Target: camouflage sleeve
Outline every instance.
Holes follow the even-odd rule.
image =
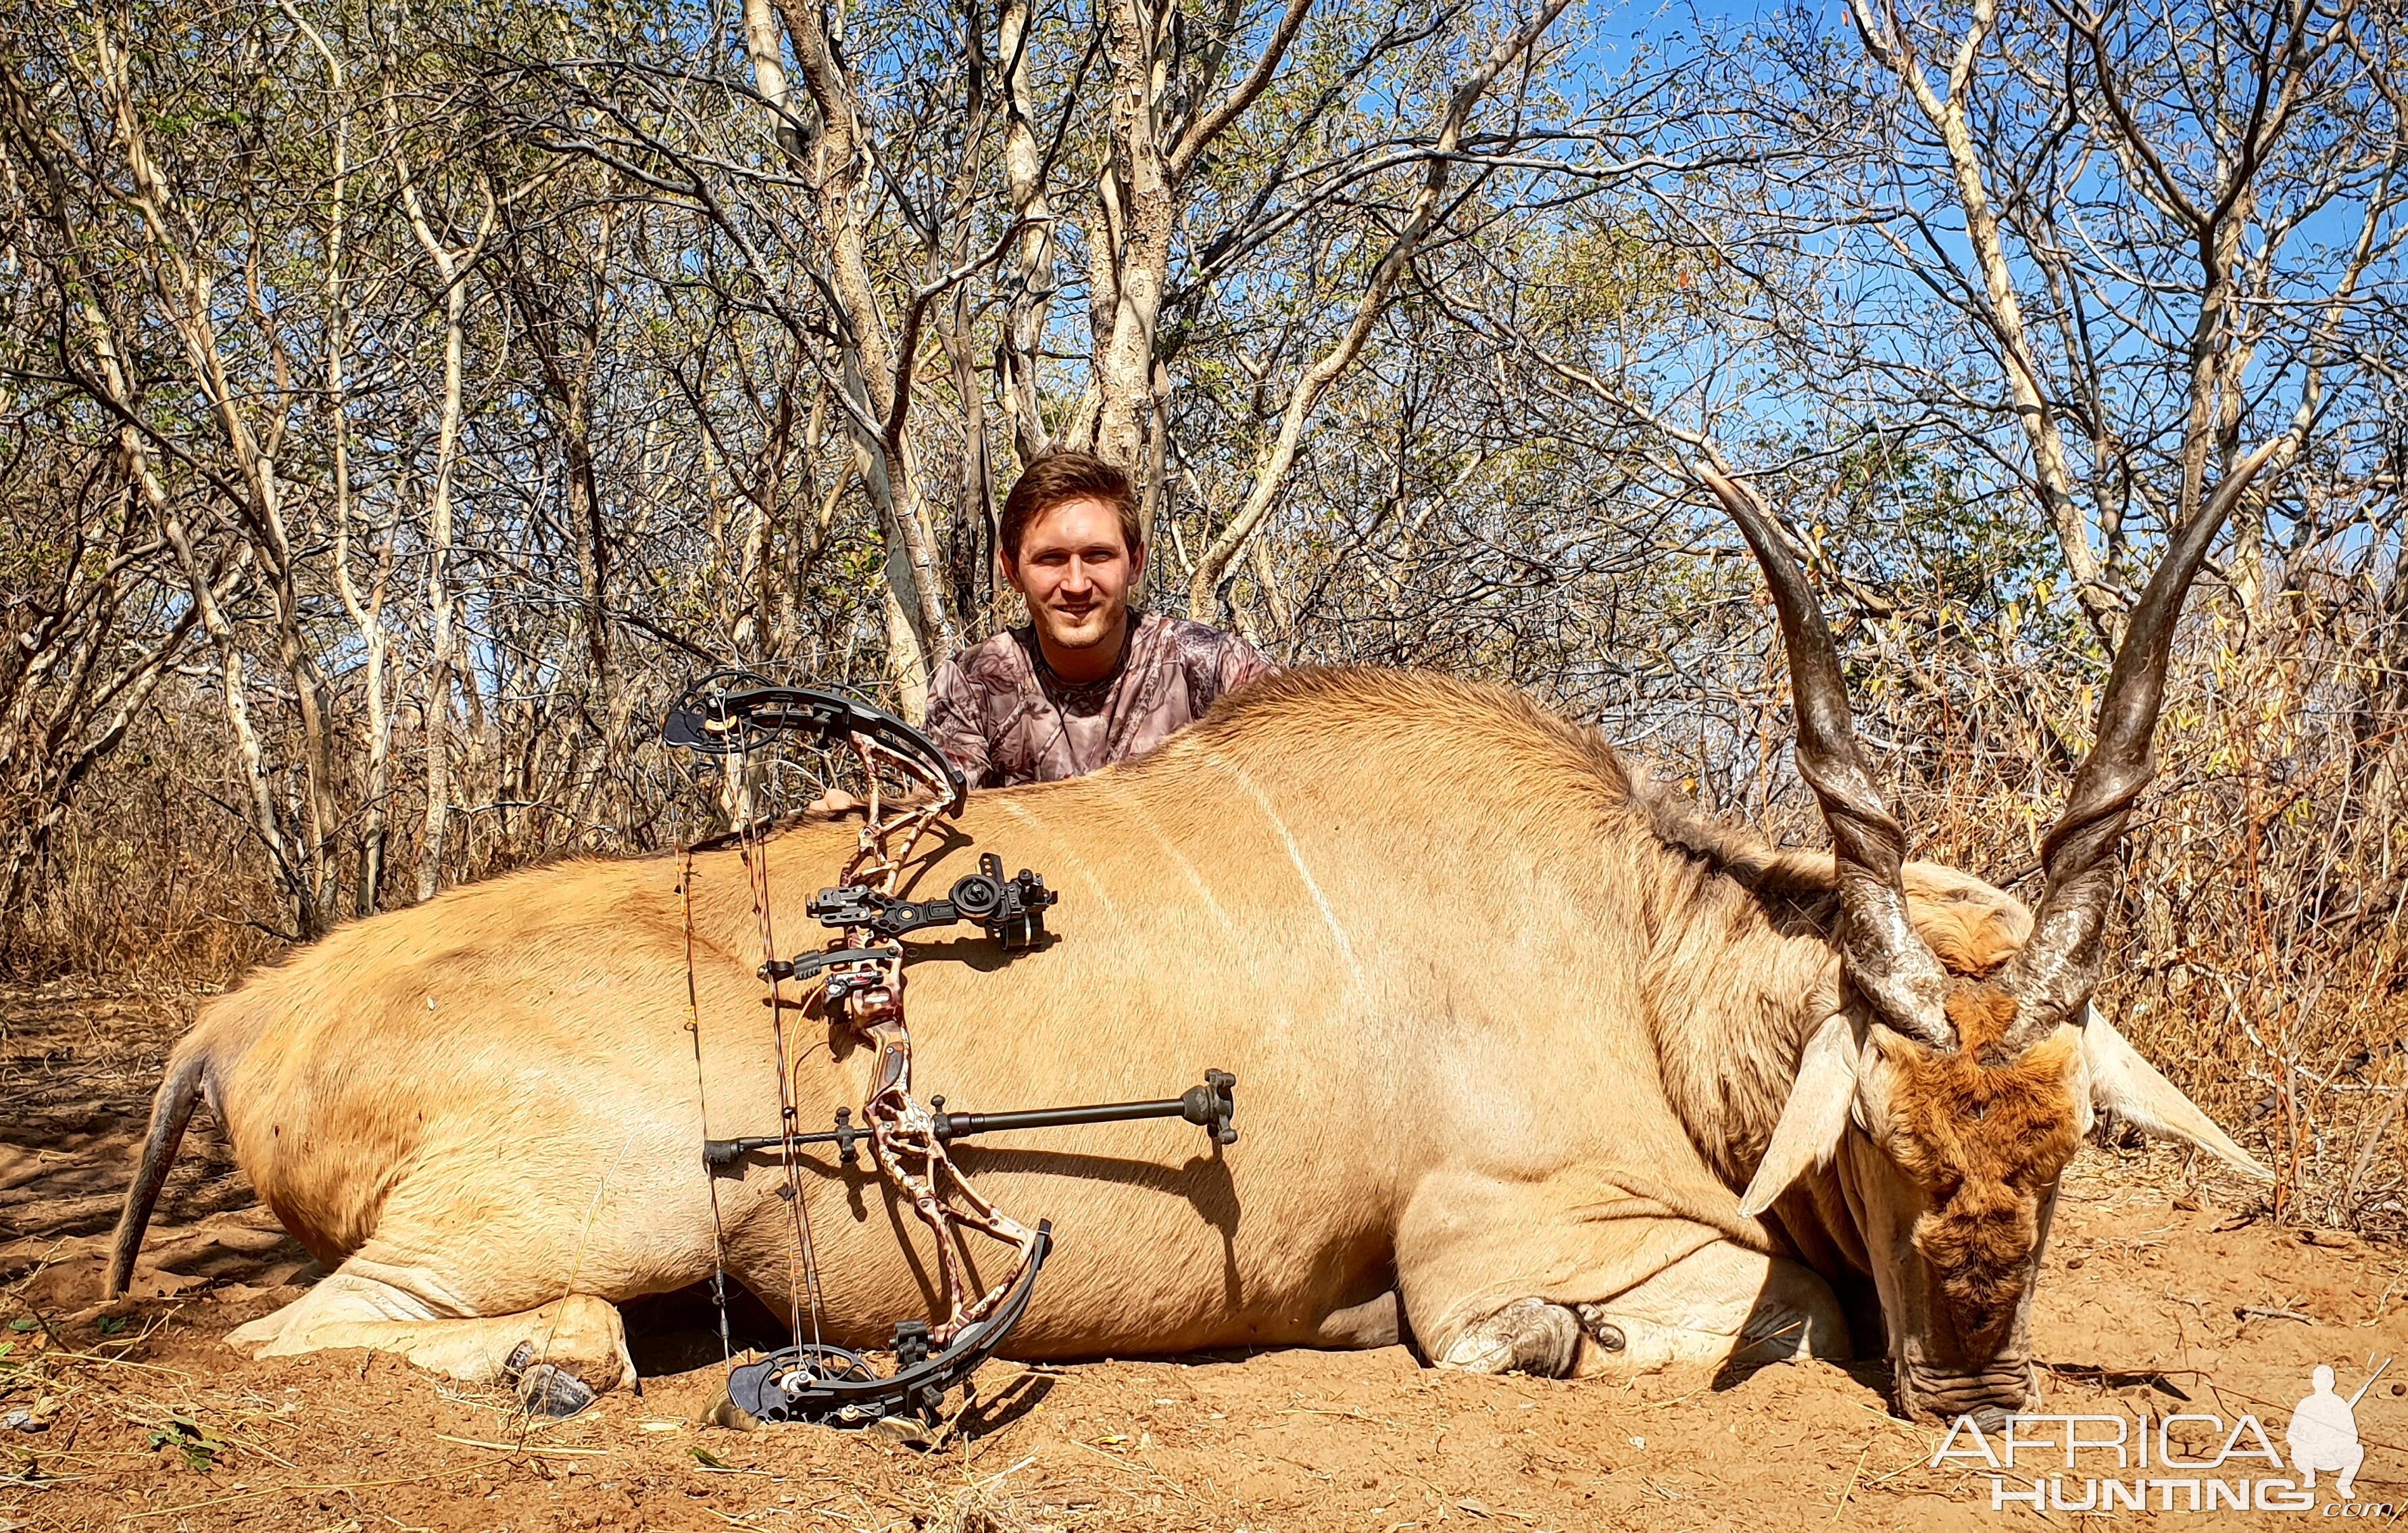
[[[982,724],[982,695],[968,677],[958,656],[942,664],[930,681],[925,730],[962,774],[968,787],[976,788],[1000,785],[991,760],[989,742]]]
[[[1225,695],[1263,676],[1274,674],[1281,668],[1240,636],[1224,633],[1216,670],[1216,696]]]

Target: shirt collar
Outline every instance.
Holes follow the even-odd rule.
[[[1030,658],[1032,672],[1040,691],[1065,699],[1089,701],[1110,694],[1128,673],[1140,638],[1140,630],[1150,624],[1154,614],[1130,612],[1120,652],[1112,668],[1103,676],[1089,681],[1070,682],[1059,677],[1047,662],[1033,621],[1026,628],[1024,645]]]

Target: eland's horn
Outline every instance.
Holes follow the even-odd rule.
[[[2133,609],[2100,705],[2096,742],[2077,773],[2066,807],[2041,844],[2046,883],[2030,937],[2000,979],[2019,1002],[2010,1044],[2028,1043],[2080,1012],[2100,979],[2102,931],[2114,878],[2114,854],[2134,801],[2156,773],[2152,739],[2163,699],[2172,639],[2186,594],[2220,529],[2254,479],[2290,437],[2278,435],[2237,465],[2201,511],[2178,532]]]
[[[1905,844],[1904,830],[1875,786],[1853,731],[1852,713],[1832,635],[1803,570],[1788,552],[1782,535],[1751,489],[1704,467],[1698,475],[1740,527],[1763,572],[1778,613],[1788,659],[1798,728],[1796,753],[1799,772],[1816,795],[1833,837],[1842,917],[1838,938],[1849,978],[1890,1026],[1940,1049],[1954,1049],[1956,1038],[1942,1010],[1946,981],[1943,968],[1911,924],[1900,874]]]

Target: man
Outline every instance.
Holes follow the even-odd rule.
[[[1202,623],[1154,613],[1131,615],[1128,599],[1143,572],[1147,552],[1131,482],[1124,471],[1091,454],[1057,451],[1030,463],[1008,496],[999,526],[1001,571],[1026,600],[1030,623],[996,635],[945,663],[932,680],[926,729],[975,788],[1068,779],[1144,753],[1204,714],[1216,698],[1275,667],[1244,640]]]

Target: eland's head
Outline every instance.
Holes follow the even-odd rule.
[[[2172,637],[2186,594],[2223,521],[2274,450],[2272,443],[2244,461],[2173,542],[2133,610],[2100,704],[2097,740],[2042,849],[2046,886],[2019,948],[1944,963],[1915,927],[1901,878],[1905,838],[1860,754],[1833,640],[1805,577],[1771,519],[1744,486],[1708,472],[1706,481],[1742,528],[1770,586],[1789,659],[1799,727],[1798,767],[1820,801],[1835,844],[1839,913],[1834,933],[1846,985],[1804,1048],[1796,1082],[1742,1202],[1749,1213],[1768,1211],[1809,1168],[1831,1166],[1859,1232],[1879,1295],[1900,1411],[1923,1418],[2025,1411],[2038,1397],[2028,1333],[2030,1296],[2060,1177],[2097,1111],[2202,1148],[2258,1177],[2269,1176],[2092,1009],[2120,841],[2132,803],[2154,774],[2151,740],[2162,699]]]

